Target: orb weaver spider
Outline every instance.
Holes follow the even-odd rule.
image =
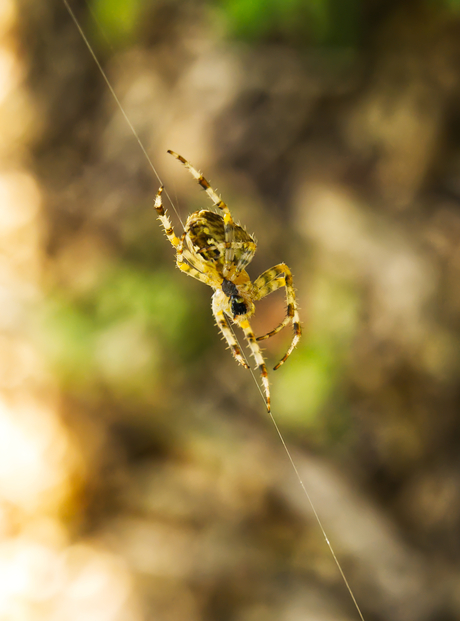
[[[154,205],[166,235],[176,252],[176,264],[180,270],[214,289],[212,300],[212,309],[216,322],[227,342],[235,359],[244,367],[249,369],[230,327],[228,318],[241,328],[260,372],[265,394],[267,408],[270,412],[270,391],[266,365],[258,341],[272,337],[292,322],[294,331],[292,342],[287,352],[274,369],[278,369],[286,360],[299,342],[301,329],[291,272],[287,264],[281,263],[265,271],[252,283],[245,269],[253,257],[257,248],[255,240],[240,225],[235,223],[228,207],[200,172],[181,156],[172,151],[167,152],[182,163],[206,192],[216,206],[224,215],[203,209],[193,213],[187,219],[182,236],[178,238],[163,206],[162,199],[163,185],[157,192]],[[286,317],[276,328],[264,335],[256,338],[249,322],[255,311],[254,303],[281,287],[285,287],[287,307]]]

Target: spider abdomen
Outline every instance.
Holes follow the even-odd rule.
[[[185,228],[187,242],[190,244],[194,251],[202,257],[207,262],[212,262],[221,274],[224,267],[225,251],[225,229],[224,220],[221,215],[211,211],[206,210],[202,210],[192,214],[187,220]],[[248,246],[255,244],[253,239],[240,225],[234,224],[233,229],[234,254],[232,263],[236,266],[247,252]]]

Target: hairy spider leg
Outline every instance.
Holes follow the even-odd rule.
[[[167,152],[180,161],[189,171],[195,179],[207,193],[217,208],[221,209],[224,213],[225,250],[223,276],[227,277],[231,271],[234,254],[234,247],[232,246],[234,235],[234,223],[229,208],[219,195],[213,190],[209,183],[202,174],[193,167],[185,158],[171,150]]]
[[[282,263],[275,266],[267,270],[255,280],[253,288],[255,299],[259,300],[285,285],[287,308],[287,314],[284,320],[274,329],[265,335],[258,337],[257,341],[266,339],[276,334],[292,322],[294,331],[293,339],[287,352],[282,359],[274,368],[275,371],[285,362],[300,340],[301,332],[301,327],[292,279],[292,273],[286,264]],[[279,275],[284,274],[284,276]]]
[[[210,277],[205,272],[210,270],[201,262],[184,247],[185,237],[185,232],[180,239],[176,235],[172,224],[164,209],[161,196],[163,191],[163,185],[159,189],[155,198],[154,205],[166,235],[171,244],[176,251],[176,263],[179,269],[190,276],[211,287],[215,288],[215,285]],[[197,263],[200,270],[193,266]],[[184,258],[191,263],[185,263]]]
[[[244,359],[235,337],[231,330],[225,312],[219,309],[215,298],[213,295],[212,302],[212,311],[217,324],[229,346],[233,355],[237,362],[247,369],[249,369],[249,367]]]
[[[240,327],[243,331],[249,347],[259,369],[265,393],[267,410],[270,412],[270,390],[267,370],[262,353],[248,319],[244,318],[237,322]]]
[[[255,287],[256,280],[254,284],[254,296],[257,301],[265,297],[271,293],[283,287],[285,287],[286,283],[284,276],[280,276],[261,286],[257,291]],[[262,336],[257,337],[257,341],[267,339],[273,336],[289,325],[290,321],[289,316],[286,316],[284,320],[274,329]],[[271,272],[271,269],[266,271]]]

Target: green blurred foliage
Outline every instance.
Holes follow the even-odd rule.
[[[308,2],[301,0],[226,0],[218,5],[217,10],[220,19],[230,36],[251,42],[274,39],[292,43],[299,46],[307,46],[313,44],[335,46],[354,47],[359,41],[361,34],[360,14],[362,6],[360,0],[312,0]]]
[[[125,263],[117,263],[110,268],[96,289],[85,295],[74,297],[68,292],[60,290],[51,295],[44,309],[41,334],[44,338],[43,346],[63,384],[70,388],[96,389],[101,382],[119,395],[142,398],[150,394],[154,385],[158,382],[168,364],[172,366],[178,356],[183,364],[196,357],[200,349],[206,345],[206,340],[195,335],[204,333],[197,314],[197,309],[184,287],[178,287],[168,271],[146,271]],[[198,322],[198,331],[194,330]]]
[[[366,28],[365,16],[370,7],[362,0],[299,0],[225,0],[213,6],[217,14],[219,22],[230,37],[251,43],[274,40],[299,47],[321,46],[335,48],[356,48],[364,36]],[[445,10],[457,12],[460,8],[460,0],[426,0],[426,6],[432,5]]]
[[[352,287],[320,275],[312,283],[309,293],[310,302],[308,318],[302,343],[273,383],[274,401],[284,404],[277,415],[284,428],[298,431],[307,430],[321,436],[339,434],[347,430],[347,417],[342,417],[341,431],[328,429],[328,418],[324,416],[325,408],[330,404],[334,407],[343,402],[341,395],[341,383],[347,365],[350,348],[359,326],[360,300],[358,292]]]
[[[455,12],[459,10],[460,8],[460,0],[431,0],[430,4],[433,4],[438,7],[445,8],[446,8]]]
[[[91,0],[90,9],[94,20],[98,26],[91,35],[100,40],[104,39],[109,46],[117,48],[135,42],[138,29],[142,21],[143,12],[150,3],[143,0]]]
[[[362,19],[367,5],[361,0],[271,0],[225,0],[210,4],[211,11],[229,37],[252,43],[273,40],[281,41],[299,47],[307,47],[313,45],[347,48],[355,48],[361,40],[365,26]],[[95,40],[103,40],[115,49],[135,42],[145,15],[153,3],[149,0],[91,0],[90,9],[93,18],[89,25]],[[426,0],[427,4],[455,11],[460,10],[460,0]],[[93,19],[98,26],[94,29],[92,23]]]

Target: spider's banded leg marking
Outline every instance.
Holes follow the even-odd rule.
[[[258,294],[258,299],[265,297],[271,293],[285,286],[285,280],[284,276],[282,276],[273,280],[263,287],[262,292],[260,290]],[[290,324],[291,318],[287,315],[283,321],[275,328],[266,334],[262,336],[257,337],[257,341],[267,339],[273,336]]]
[[[218,309],[215,302],[213,297],[212,304],[212,310],[217,324],[228,344],[231,350],[233,355],[237,362],[247,369],[249,368],[243,356],[235,338],[231,330],[224,312]]]
[[[264,285],[256,292],[257,300],[259,300],[265,297],[271,293],[285,286],[286,282],[284,276],[276,278]],[[275,328],[266,334],[262,336],[257,337],[257,341],[265,340],[273,336],[279,332],[287,326],[291,321],[291,317],[287,314],[281,323]],[[272,270],[267,270],[270,272]]]
[[[265,362],[253,331],[248,320],[244,319],[238,322],[238,324],[243,331],[249,347],[255,359],[258,368],[260,372],[265,393],[267,410],[270,412],[270,393],[267,369],[265,363]]]
[[[229,221],[233,222],[229,209],[225,202],[221,198],[212,188],[209,183],[202,174],[198,171],[184,158],[180,155],[171,150],[167,152],[180,161],[190,172],[195,179],[205,190],[210,197],[216,207],[217,207],[223,211],[225,215],[228,215]]]
[[[165,186],[161,186],[158,191],[155,198],[154,206],[158,214],[158,218],[162,225],[166,235],[168,239],[174,248],[179,248],[180,244],[180,240],[175,234],[173,226],[171,221],[167,215],[163,205],[162,198],[162,193]]]
[[[155,198],[154,206],[158,214],[161,223],[168,239],[176,251],[176,263],[179,269],[185,273],[209,286],[213,286],[213,283],[209,277],[193,266],[195,259],[187,249],[184,250],[185,232],[180,240],[176,235],[173,226],[163,207],[162,199],[163,185],[159,189]],[[191,264],[185,263],[184,256]]]
[[[217,208],[221,209],[224,213],[225,250],[224,265],[224,276],[228,276],[234,257],[234,250],[232,245],[234,233],[234,223],[229,208],[219,195],[213,190],[206,178],[189,163],[185,158],[171,150],[167,152],[180,161],[189,171],[195,179],[207,193]]]
[[[291,272],[286,264],[280,264],[269,269],[256,279],[254,283],[255,298],[259,300],[284,285],[286,290],[287,314],[284,320],[273,330],[267,334],[258,338],[257,340],[262,340],[270,337],[277,333],[292,322],[294,330],[294,336],[288,351],[282,359],[274,368],[275,371],[285,362],[300,340],[301,333],[301,329]],[[284,277],[279,277],[280,274],[284,274]]]

